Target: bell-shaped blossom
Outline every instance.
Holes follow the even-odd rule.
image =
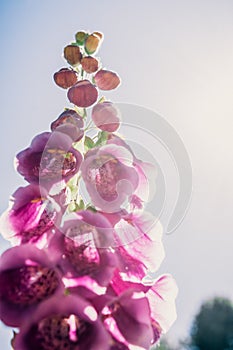
[[[20,152],[16,157],[16,168],[19,173],[24,176],[25,180],[31,183],[38,183],[47,188],[51,188],[54,184],[66,182],[78,172],[82,159],[82,157],[80,153],[72,147],[72,140],[67,134],[55,131],[53,133],[45,132],[36,136],[32,141],[30,147]]]
[[[154,333],[151,321],[151,317],[149,303],[145,293],[138,291],[131,287],[118,295],[114,291],[111,287],[108,287],[105,293],[98,295],[91,290],[86,286],[69,288],[69,293],[78,295],[88,300],[95,308],[95,309],[100,316],[103,323],[106,329],[111,336],[111,340],[109,350],[121,350],[134,349],[138,348],[148,350],[154,339]]]
[[[133,194],[130,198],[130,202],[132,207],[132,210],[137,209],[143,209],[145,205],[152,200],[155,194],[156,188],[156,184],[157,170],[155,165],[149,162],[144,162],[137,158],[129,145],[123,139],[118,136],[114,134],[109,134],[107,144],[113,144],[124,147],[132,154],[133,160],[133,165],[138,175],[139,180],[138,185]]]
[[[88,151],[82,164],[81,169],[82,175],[88,192],[94,205],[103,211],[108,212],[118,212],[123,204],[127,204],[127,200],[134,192],[138,185],[138,176],[137,172],[133,166],[133,159],[132,154],[124,147],[110,144]]]
[[[57,131],[62,132],[66,134],[75,142],[77,142],[83,138],[84,132],[83,130],[84,124],[83,118],[79,115],[74,110],[68,109],[61,113],[57,119],[51,123],[51,130],[53,131]]]
[[[140,293],[131,289],[129,289],[109,302],[103,310],[104,322],[106,328],[118,342],[127,345],[131,344],[147,350],[154,341],[153,329],[151,323],[149,302],[144,293]]]
[[[26,245],[17,246],[9,249],[3,253],[0,259],[0,317],[3,322],[12,327],[19,327],[26,319],[30,319],[31,313],[41,301],[46,299],[51,296],[56,294],[59,290],[63,290],[63,285],[59,271],[55,268],[55,263],[44,251],[37,248],[31,244],[24,244]]]
[[[61,350],[65,349],[94,350],[109,350],[109,346],[111,338],[101,322],[95,309],[91,304],[80,296],[71,294],[67,295],[61,294],[51,298],[40,304],[36,310],[26,322],[22,326],[14,342],[14,350],[48,350],[57,349]]]
[[[117,130],[119,128],[120,124],[120,112],[118,108],[111,102],[107,101],[105,101],[97,104],[93,107],[92,112],[92,119],[96,126],[100,129],[109,132],[113,132]]]
[[[63,210],[53,198],[49,196],[46,190],[38,185],[31,184],[27,186],[18,188],[11,198],[9,208],[2,215],[0,219],[0,231],[2,235],[13,243],[27,243],[29,242],[43,245],[47,240],[53,227],[60,224]]]
[[[60,265],[65,274],[66,278],[70,278],[73,279],[88,276],[97,281],[100,285],[105,286],[108,284],[112,277],[118,262],[113,250],[110,246],[112,231],[113,231],[112,227],[106,219],[101,214],[86,210],[64,216],[63,225],[59,232],[57,232],[50,244],[51,248],[60,252]]]
[[[132,289],[140,293],[144,293],[149,303],[150,311],[150,316],[151,324],[153,329],[154,337],[154,342],[158,341],[162,334],[165,334],[170,328],[175,321],[177,316],[176,312],[176,308],[175,301],[177,296],[178,290],[177,285],[173,277],[169,274],[165,274],[161,276],[155,280],[147,281],[147,284],[144,284],[142,280],[140,283],[136,283],[123,280],[120,274],[116,274],[112,280],[111,285],[115,293],[119,295],[123,294],[129,290]]]

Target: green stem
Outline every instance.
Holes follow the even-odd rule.
[[[91,125],[92,125],[92,119],[88,124],[84,130],[85,131],[89,130]]]

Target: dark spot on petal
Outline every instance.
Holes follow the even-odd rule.
[[[24,266],[24,267],[8,270],[1,273],[0,280],[0,296],[6,301],[22,307],[32,305],[41,301],[50,296],[54,293],[58,286],[59,282],[57,274],[54,270],[46,267],[38,266]]]
[[[86,343],[90,332],[92,328],[91,324],[80,319],[76,315],[72,315],[68,316],[59,314],[58,315],[54,315],[41,320],[38,324],[33,326],[27,336],[26,342],[30,347],[30,349],[37,350],[71,350],[78,349],[78,345],[82,344],[84,342]]]
[[[118,196],[117,189],[116,187],[119,180],[119,176],[121,172],[121,168],[122,166],[120,162],[116,159],[111,156],[105,155],[107,156],[102,156],[94,160],[91,164],[88,170],[87,179],[90,182],[95,186],[99,194],[103,199],[107,201],[111,201],[115,200]]]
[[[61,178],[68,176],[73,173],[76,168],[76,164],[77,160],[72,152],[68,152],[58,149],[48,149],[50,148],[44,150],[44,152],[39,154],[33,153],[32,158],[33,156],[32,163],[35,166],[31,169],[32,175],[38,178],[39,176],[43,180],[51,180],[60,176]]]

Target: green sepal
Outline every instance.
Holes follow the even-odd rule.
[[[80,46],[84,45],[84,43],[86,39],[89,35],[89,34],[83,31],[78,31],[80,32],[77,32],[75,36],[76,42],[77,45]]]
[[[90,137],[86,136],[85,135],[84,146],[86,151],[95,147],[95,143],[94,142]]]
[[[69,288],[65,288],[64,293],[65,297],[66,296],[70,295],[70,292]]]
[[[89,210],[93,212],[97,212],[96,208],[92,206],[89,206],[85,209],[88,210]]]
[[[105,102],[106,100],[105,96],[103,96],[98,100],[98,104],[101,103]]]
[[[108,139],[108,132],[104,131],[100,131],[98,134],[98,138],[95,144],[95,146],[101,146],[105,145]]]
[[[85,205],[83,200],[81,199],[80,198],[79,204],[76,204],[77,210],[76,211],[80,210],[84,210],[85,209]]]

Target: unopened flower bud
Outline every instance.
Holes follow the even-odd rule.
[[[87,80],[83,80],[81,81],[80,81],[68,90],[68,98],[70,102],[75,104],[76,106],[85,108],[90,106],[94,103],[96,102],[98,96],[98,92],[94,85],[90,83],[91,82]]]
[[[64,56],[68,63],[74,66],[79,64],[82,58],[82,54],[81,54],[79,46],[69,45],[64,48]]]
[[[99,36],[94,35],[96,34],[92,34],[88,36],[85,42],[84,48],[85,46],[85,52],[86,50],[87,54],[91,55],[96,52],[98,48],[100,43],[100,39]]]
[[[85,41],[88,36],[88,33],[87,33],[83,31],[80,31],[76,33],[75,37],[77,44],[81,46],[83,45]]]
[[[110,132],[114,132],[115,131],[119,128],[120,124],[120,112],[116,106],[111,102],[105,101],[106,102],[96,104],[93,108],[92,113],[92,119],[95,124],[99,129]]]
[[[114,72],[106,70],[101,69],[101,70],[97,72],[94,79],[95,79],[95,82],[98,88],[102,90],[111,90],[116,88],[120,83],[120,79],[118,75]]]
[[[74,85],[78,80],[77,73],[73,70],[66,68],[62,68],[62,69],[55,73],[54,76],[54,80],[57,85],[62,88],[66,89]]]
[[[91,33],[97,36],[102,40],[103,38],[103,33],[95,31],[96,32]]]
[[[81,63],[83,70],[88,73],[93,73],[97,71],[98,69],[98,60],[96,58],[89,56],[82,58]]]
[[[69,135],[71,139],[75,142],[77,142],[82,138],[84,133],[83,130],[84,125],[83,118],[79,115],[73,110],[68,109],[61,113],[57,119],[51,123],[51,130],[53,131],[55,130]]]

